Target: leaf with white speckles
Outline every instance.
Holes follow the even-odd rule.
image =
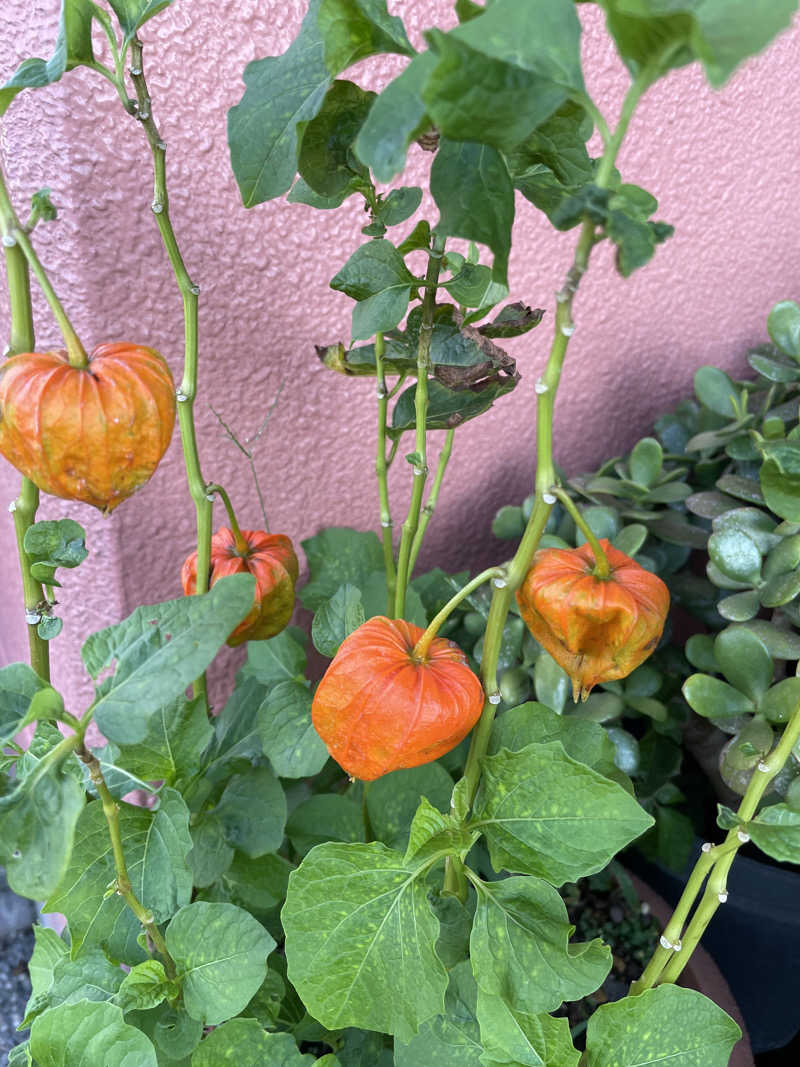
[[[646,1067],[663,1064],[669,1067],[727,1067],[732,1049],[741,1036],[740,1028],[725,1012],[699,992],[670,985],[663,985],[639,995],[601,1006],[589,1020],[586,1051],[587,1067]]]
[[[537,878],[511,877],[500,881],[484,883],[472,878],[478,892],[478,902],[470,942],[470,957],[478,986],[488,994],[505,997],[511,1008],[532,1014],[554,1010],[564,1001],[577,1000],[597,989],[611,968],[611,951],[599,941],[569,945],[568,939],[572,929],[565,906],[558,892],[547,883]]]
[[[141,1031],[124,1022],[122,1010],[114,1004],[80,1001],[74,1004],[63,1004],[46,1012],[34,1021],[31,1031],[30,1048],[36,1063],[41,1067],[97,1067],[100,1063],[106,1067],[157,1067],[156,1053],[151,1042]]]
[[[469,826],[485,833],[494,869],[538,875],[557,886],[598,871],[621,849],[653,825],[653,820],[622,787],[567,756],[559,741],[546,744],[532,744],[513,754],[505,749],[483,760],[483,776],[474,807],[474,821]]]
[[[578,1067],[580,1052],[574,1048],[567,1017],[556,1018],[544,1013],[532,1014],[512,1008],[504,998],[491,995],[478,989],[477,1014],[480,1025],[481,1042],[492,1063],[511,1063],[525,1067]]]
[[[481,1057],[483,1050],[476,1014],[476,1000],[477,990],[469,962],[465,961],[456,965],[450,972],[450,980],[445,999],[445,1013],[423,1024],[418,1034],[407,1044],[395,1043],[395,1067],[418,1067],[423,1063],[428,1067],[483,1067]]]
[[[267,1033],[253,1018],[237,1018],[230,1020],[207,1035],[192,1055],[192,1067],[220,1067],[224,1064],[235,1064],[239,1067],[304,1067],[315,1064],[314,1056],[300,1054],[293,1036],[287,1033]]]
[[[379,844],[343,844],[331,842],[314,847],[291,877],[282,919],[286,935],[288,974],[310,1013],[329,1029],[353,1026],[395,1034],[406,1044],[425,1020],[443,1012],[448,973],[434,950],[440,926],[429,905],[421,868],[405,863],[402,855]]]

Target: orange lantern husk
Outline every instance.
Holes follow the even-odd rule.
[[[369,781],[392,771],[430,762],[450,751],[469,733],[481,714],[484,700],[481,683],[469,667],[464,653],[451,641],[435,637],[423,659],[416,658],[413,651],[424,630],[407,622],[376,616],[366,621],[344,640],[317,688],[312,705],[312,722],[331,755],[351,777]]]
[[[90,354],[85,368],[71,366],[65,351],[18,354],[0,364],[0,454],[42,490],[55,496],[90,504],[107,514],[149,480],[169,445],[175,420],[176,404],[174,383],[166,360],[152,348],[122,342],[98,345]]]
[[[290,620],[294,606],[294,590],[299,571],[298,561],[289,538],[284,535],[274,535],[258,530],[242,530],[241,535],[247,547],[243,554],[237,547],[235,536],[230,529],[223,527],[211,538],[211,546],[209,587],[221,578],[240,573],[252,573],[256,580],[253,606],[245,618],[228,637],[227,644],[234,647],[250,640],[262,640],[275,636],[284,629]],[[194,595],[197,585],[197,551],[186,559],[181,572],[182,585],[185,595]]]
[[[588,543],[576,549],[540,549],[517,594],[520,614],[534,637],[572,679],[574,701],[586,699],[594,685],[627,676],[651,654],[660,640],[669,607],[669,593],[663,581],[612,546],[604,539],[599,542],[608,559],[611,575],[603,579],[594,574],[595,556]]]

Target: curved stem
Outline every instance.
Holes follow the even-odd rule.
[[[390,508],[388,486],[388,467],[386,455],[388,400],[383,357],[384,353],[384,337],[382,332],[377,332],[375,339],[375,348],[378,406],[378,426],[376,464],[376,473],[378,481],[380,508],[380,520],[386,578],[387,596],[387,616],[393,619],[396,581],[396,574],[392,533],[393,525]]]
[[[415,431],[416,457],[410,505],[407,517],[403,525],[398,557],[395,603],[395,617],[403,618],[406,589],[411,576],[410,562],[412,545],[417,531],[427,472],[426,425],[428,401],[428,374],[430,367],[430,351],[435,308],[436,285],[438,281],[445,244],[444,239],[435,236],[424,281],[429,285],[423,297],[417,356],[417,381],[415,395]]]
[[[21,251],[43,292],[57,322],[65,343],[70,364],[81,369],[88,367],[88,357],[42,265],[24,228],[20,223],[13,209],[2,172],[0,169],[0,229],[3,246],[7,253],[16,247]],[[33,342],[31,337],[31,346],[21,351],[32,351]],[[27,300],[30,306],[30,296],[28,291]]]
[[[505,585],[505,570],[501,567],[493,567],[485,570],[472,579],[449,600],[433,619],[417,642],[412,652],[412,658],[421,661],[425,660],[431,644],[440,628],[456,607],[468,596],[487,581],[494,580],[496,586]]]
[[[418,528],[412,544],[409,566],[409,574],[413,572],[427,527],[434,514],[443,479],[453,448],[455,429],[451,428],[446,431],[444,444],[440,453],[437,468],[427,501],[422,510]]]
[[[592,530],[567,492],[559,487],[553,487],[550,492],[559,500],[570,515],[577,526],[584,535],[591,548],[595,558],[594,576],[601,580],[610,578],[611,570],[607,556],[601,545],[599,540]]]
[[[241,531],[229,496],[223,487],[214,482],[206,487],[207,494],[215,494],[219,496],[223,502],[231,527],[237,551],[244,558],[250,554],[250,549],[248,544]]]
[[[155,923],[153,914],[141,904],[132,889],[124,854],[119,816],[119,806],[110,792],[103,776],[100,762],[81,744],[76,753],[81,760],[88,768],[90,777],[97,790],[106,820],[111,841],[116,874],[116,890],[139,921],[162,958],[167,978],[174,979],[177,974],[176,965],[168,950],[163,936]]]
[[[183,304],[185,345],[183,378],[178,391],[178,420],[189,489],[195,506],[197,537],[197,595],[207,592],[210,567],[210,550],[212,531],[212,505],[201,470],[195,429],[194,410],[198,379],[198,299],[199,287],[193,284],[184,263],[170,219],[166,177],[165,156],[166,146],[152,117],[151,102],[144,73],[141,41],[135,36],[131,46],[131,76],[137,95],[136,117],[145,132],[151,150],[154,178],[153,213],[182,297]],[[195,681],[195,695],[206,695],[205,675]]]

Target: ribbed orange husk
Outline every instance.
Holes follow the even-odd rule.
[[[155,349],[124,342],[99,345],[90,355],[87,369],[70,366],[65,350],[15,355],[0,365],[0,454],[43,491],[61,498],[82,501],[108,513],[148,481],[169,445],[175,420],[175,386],[167,363]]]
[[[627,676],[651,654],[661,637],[669,606],[669,593],[664,582],[609,544],[608,540],[600,540],[611,567],[610,577],[604,580],[594,576],[595,557],[588,543],[576,549],[542,549],[535,554],[533,564],[517,594],[521,616],[536,639],[572,678],[575,701],[586,698],[594,685]]]
[[[298,561],[289,538],[284,535],[273,535],[257,530],[241,530],[242,535],[248,547],[248,554],[244,557],[238,553],[233,532],[224,526],[211,539],[211,567],[209,587],[221,578],[240,573],[252,573],[256,579],[253,608],[227,639],[227,645],[234,647],[246,641],[267,639],[276,635],[285,628],[291,617],[295,601],[294,590],[299,571]],[[197,552],[193,552],[185,561],[181,575],[182,585],[186,595],[194,595],[197,584]]]
[[[391,771],[431,762],[451,750],[468,734],[482,713],[483,686],[467,664],[466,657],[454,643],[440,638],[433,639],[424,662],[412,659],[412,652],[424,630],[407,622],[376,616],[368,620],[344,640],[317,688],[312,705],[312,722],[331,755],[351,777],[371,781]]]

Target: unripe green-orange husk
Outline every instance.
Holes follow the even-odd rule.
[[[234,533],[224,526],[211,539],[209,587],[221,578],[240,573],[252,573],[256,580],[253,605],[249,613],[227,638],[227,645],[234,647],[250,640],[263,640],[277,635],[289,624],[295,599],[294,590],[299,571],[298,561],[290,539],[284,535],[275,535],[258,530],[242,530],[241,534],[246,546],[244,554],[238,550]],[[186,595],[193,595],[197,587],[197,551],[185,560],[181,575],[182,585]]]
[[[65,351],[18,354],[0,364],[0,454],[42,490],[55,496],[87,503],[108,513],[148,481],[169,445],[175,420],[175,386],[167,363],[154,349],[124,342],[100,345],[88,356],[88,367],[72,367]]]
[[[331,755],[351,777],[369,781],[395,770],[431,762],[451,750],[468,734],[481,714],[484,699],[481,683],[469,667],[464,653],[451,641],[435,637],[422,660],[414,656],[414,648],[424,631],[408,622],[377,616],[366,621],[344,640],[316,690],[312,706],[312,722]]]
[[[571,677],[575,701],[586,698],[594,685],[627,676],[649,656],[656,647],[662,634],[669,606],[669,593],[663,581],[612,546],[605,539],[600,541],[610,567],[609,578],[599,578],[593,573],[596,561],[589,543],[574,549],[547,548],[538,551],[517,595],[520,614],[534,637]]]

